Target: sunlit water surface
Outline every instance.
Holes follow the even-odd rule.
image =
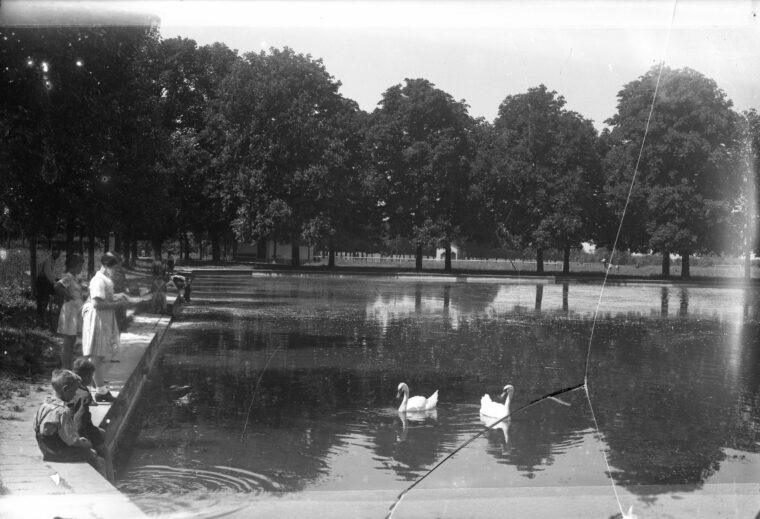
[[[674,487],[691,492],[710,482],[754,483],[760,470],[760,356],[757,289],[680,287],[664,285],[606,286],[601,301],[599,284],[551,284],[522,279],[515,282],[483,278],[329,276],[323,275],[232,276],[203,274],[195,280],[192,304],[185,307],[164,337],[161,360],[141,401],[130,448],[121,455],[117,485],[150,515],[213,516],[240,508],[249,497],[273,498],[304,491],[401,491],[483,428],[478,401],[486,391],[496,397],[507,382],[516,388],[512,410],[548,393],[584,382],[587,354],[589,394],[602,436],[597,435],[586,393],[580,389],[534,405],[476,439],[424,481],[425,489],[597,486],[611,486],[602,452],[606,451],[615,483],[649,499]],[[438,388],[440,396],[437,412],[408,416],[397,413],[396,387],[403,380],[414,394],[428,395]],[[599,303],[599,312],[592,338],[592,320]]]

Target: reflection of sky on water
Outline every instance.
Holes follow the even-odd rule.
[[[449,292],[449,301],[445,296],[404,294],[379,295],[367,305],[367,316],[378,321],[385,329],[389,321],[399,317],[413,315],[447,315],[451,320],[451,325],[456,328],[458,319],[472,314],[503,315],[515,312],[535,311],[556,314],[566,313],[578,317],[592,317],[598,305],[600,317],[622,316],[631,317],[676,317],[707,318],[725,321],[741,322],[749,312],[757,313],[757,295],[753,293],[756,289],[682,287],[651,285],[606,285],[600,301],[601,286],[585,284],[572,285],[554,284],[541,284],[534,286],[523,284],[505,284],[501,283],[495,297],[482,308],[471,308],[469,312],[461,310],[458,299],[462,294],[456,284]]]
[[[379,295],[375,301],[368,304],[366,308],[367,318],[375,321],[379,324],[383,331],[387,330],[389,322],[411,315],[419,316],[433,316],[444,315],[450,319],[449,325],[454,329],[459,328],[460,312],[457,304],[449,304],[448,308],[444,307],[444,299],[430,296],[422,296],[418,298],[412,295],[393,295],[389,296]]]

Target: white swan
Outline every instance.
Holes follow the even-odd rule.
[[[514,387],[511,385],[506,385],[503,389],[502,396],[506,393],[506,399],[504,404],[493,401],[487,393],[481,399],[481,403],[480,414],[487,417],[500,419],[508,415],[510,411],[510,407],[512,396],[514,392]]]
[[[438,397],[438,389],[428,398],[421,396],[417,396],[409,397],[409,389],[406,383],[399,383],[397,397],[400,398],[403,392],[403,400],[401,405],[398,410],[400,413],[424,411],[431,410],[436,408]]]

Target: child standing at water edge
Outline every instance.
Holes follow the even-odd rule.
[[[81,334],[82,326],[81,310],[83,305],[82,292],[82,287],[79,279],[84,261],[81,256],[73,254],[66,257],[66,271],[63,277],[55,283],[55,290],[64,301],[58,318],[57,332],[63,336],[63,346],[61,359],[62,369],[72,369],[72,360],[73,348],[76,341],[77,335]]]
[[[78,432],[77,422],[79,418],[69,405],[75,397],[80,381],[79,377],[71,371],[65,370],[57,370],[52,373],[51,384],[57,397],[48,397],[44,403],[39,407],[34,419],[34,429],[38,445],[43,455],[43,460],[61,462],[86,461],[102,473],[105,473],[105,463],[92,449],[92,442]]]

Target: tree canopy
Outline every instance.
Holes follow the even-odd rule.
[[[607,196],[617,209],[617,215],[621,216],[625,201],[626,186],[631,184],[641,148],[641,157],[629,207],[637,217],[632,223],[640,229],[638,235],[629,234],[626,241],[633,250],[662,252],[664,258],[663,275],[669,275],[669,254],[676,251],[684,260],[681,276],[689,277],[688,259],[693,253],[722,252],[724,247],[720,238],[726,227],[739,184],[735,168],[731,167],[731,150],[733,146],[736,117],[725,94],[714,81],[691,69],[673,70],[664,66],[643,149],[644,135],[660,68],[653,68],[635,81],[629,83],[619,92],[617,113],[606,122],[612,127],[610,135],[611,147],[606,158],[607,180]]]
[[[50,240],[64,232],[69,253],[76,233],[88,236],[91,255],[95,240],[114,233],[117,247],[129,260],[140,240],[151,241],[157,253],[167,238],[178,239],[187,257],[190,237],[211,243],[213,260],[220,260],[220,242],[291,242],[297,265],[299,242],[329,250],[332,266],[336,249],[390,250],[389,243],[411,243],[421,270],[423,250],[441,246],[446,252],[445,270],[451,270],[451,243],[494,243],[505,249],[534,249],[540,273],[545,250],[560,252],[568,273],[570,251],[587,241],[628,251],[663,253],[663,275],[668,276],[670,253],[682,255],[684,276],[689,276],[689,256],[708,253],[746,254],[758,248],[757,183],[760,119],[754,109],[739,115],[714,81],[693,70],[663,68],[649,127],[647,123],[660,70],[654,67],[619,91],[617,110],[599,135],[592,122],[566,107],[565,97],[543,85],[506,96],[493,123],[470,117],[467,105],[423,78],[406,79],[382,92],[377,108],[368,114],[340,93],[341,84],[319,60],[286,47],[242,55],[220,43],[202,46],[187,38],[161,39],[155,26],[3,28],[0,55],[0,174],[0,230],[4,237],[25,235],[33,252],[39,238]]]
[[[467,234],[463,225],[472,209],[468,202],[470,185],[470,166],[476,151],[472,135],[474,122],[467,113],[467,105],[462,101],[457,101],[425,79],[406,79],[405,84],[392,86],[384,92],[378,107],[372,115],[372,128],[370,136],[373,150],[372,158],[383,185],[380,202],[384,210],[390,234],[404,236],[417,246],[417,268],[421,270],[422,246],[444,246],[447,250],[446,270],[450,270],[450,242]]]

